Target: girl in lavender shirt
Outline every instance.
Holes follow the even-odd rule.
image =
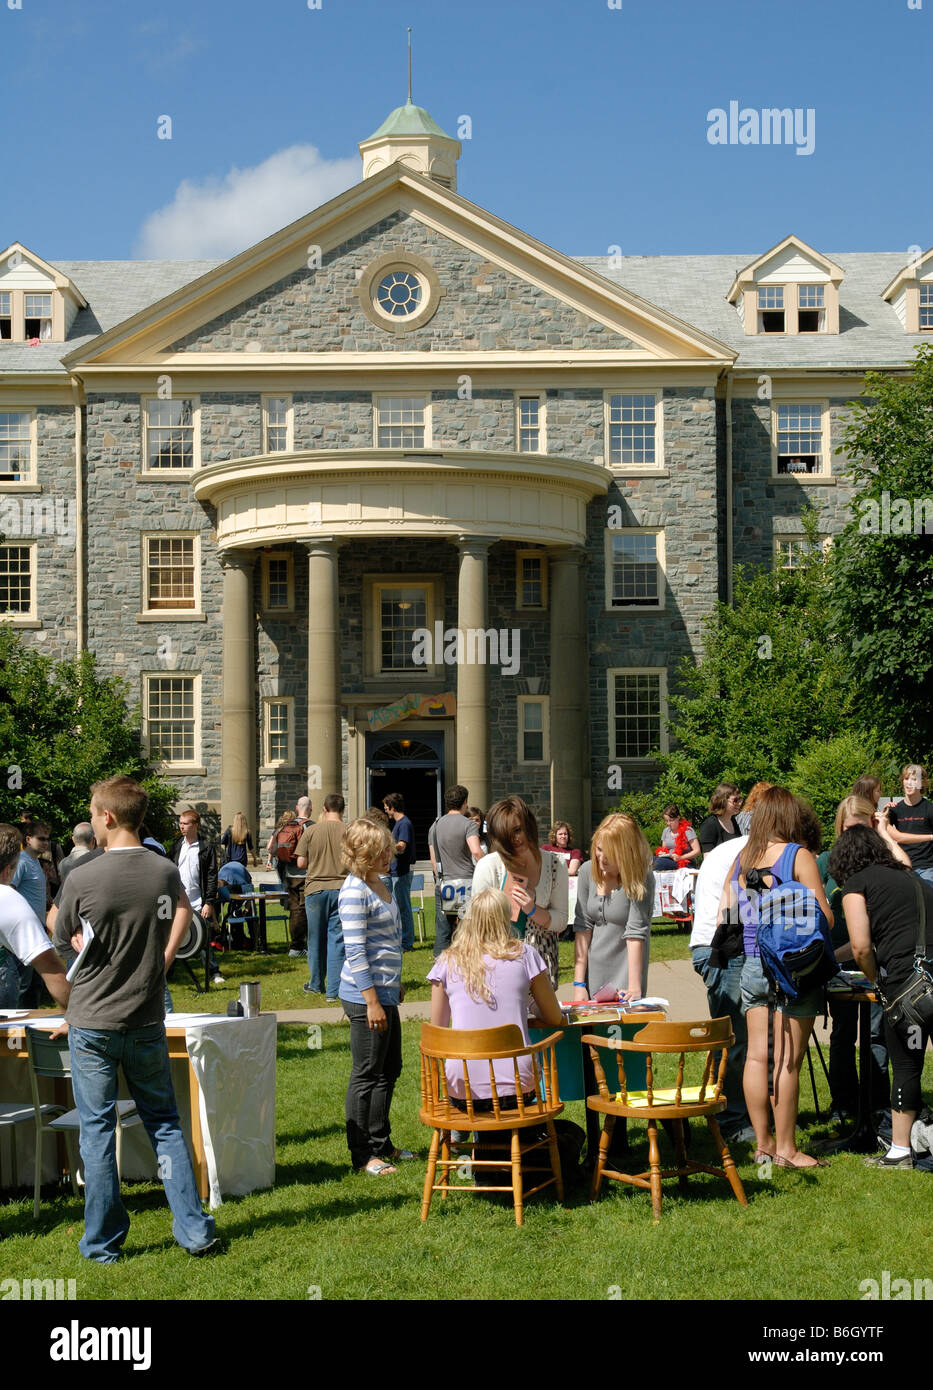
[[[441,954],[427,977],[433,984],[431,1022],[437,1026],[459,1029],[481,1029],[516,1024],[528,1045],[529,987],[537,1015],[547,1026],[561,1025],[562,1015],[544,960],[536,949],[515,937],[510,921],[510,901],[499,889],[489,888],[474,895],[467,913],[456,930],[451,947]],[[471,1091],[478,1100],[491,1098],[488,1063],[468,1063]],[[515,1095],[513,1061],[505,1060],[493,1063],[499,1095]],[[448,1091],[452,1098],[464,1099],[463,1062],[448,1061],[446,1068]],[[532,1058],[519,1059],[519,1076],[526,1095],[534,1090]]]

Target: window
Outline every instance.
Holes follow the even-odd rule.
[[[426,398],[422,396],[381,396],[376,399],[376,447],[383,448],[419,449],[425,447],[428,433],[426,417],[427,413]]]
[[[12,340],[12,295],[8,292],[1,292],[0,297],[0,340]]]
[[[21,483],[34,479],[34,461],[36,453],[36,420],[34,410],[20,411],[0,411],[0,483]]]
[[[785,333],[784,290],[783,286],[766,286],[758,288],[758,333]]]
[[[545,552],[529,550],[521,550],[516,553],[516,606],[521,609],[544,609],[547,603],[547,562]]]
[[[921,331],[933,329],[933,285],[927,284],[921,284],[919,288],[919,327]]]
[[[292,451],[293,447],[293,413],[291,396],[263,396],[264,442],[264,453]]]
[[[662,669],[639,668],[609,670],[610,749],[613,760],[647,760],[653,750],[667,751],[666,716],[666,672]]]
[[[382,277],[376,288],[375,301],[379,309],[389,317],[406,317],[414,313],[421,307],[423,296],[423,287],[418,277],[410,271],[399,269],[391,271]]]
[[[800,404],[796,405],[778,405],[776,412],[776,431],[777,473],[795,475],[823,473],[823,408],[821,404]]]
[[[519,395],[516,399],[516,435],[519,452],[541,453],[546,452],[544,424],[545,409],[543,397],[539,394]]]
[[[24,297],[24,332],[26,340],[38,339],[42,341],[50,341],[52,337],[52,297],[50,293],[26,293]]]
[[[7,618],[31,619],[35,617],[36,605],[33,558],[34,550],[33,545],[0,545],[0,620]]]
[[[607,532],[607,591],[606,608],[660,608],[664,606],[663,532],[643,529],[626,529]]]
[[[798,333],[817,333],[825,330],[825,293],[823,284],[803,284],[798,286]]]
[[[428,603],[427,590],[423,587],[398,587],[378,586],[381,669],[386,672],[425,669],[414,662],[414,630],[428,627]],[[440,662],[442,654],[434,653],[435,663]]]
[[[198,538],[190,535],[163,535],[143,537],[144,553],[144,612],[197,611],[199,607],[199,589]]]
[[[294,765],[293,718],[294,699],[288,698],[269,698],[264,702],[265,758],[265,766]]]
[[[543,764],[549,762],[548,715],[548,697],[526,696],[518,696],[518,762],[525,764]]]
[[[812,555],[824,557],[831,542],[831,536],[819,536],[814,547],[805,535],[784,535],[774,537],[774,566],[781,569],[792,570],[800,567],[804,560]]]
[[[659,413],[657,397],[653,394],[613,395],[608,396],[609,465],[653,469],[659,465],[661,457],[658,438]]]
[[[263,608],[272,611],[294,611],[294,568],[292,555],[287,552],[264,552],[262,576],[263,582]]]
[[[198,412],[196,402],[191,398],[181,399],[153,399],[146,402],[144,407],[145,431],[146,436],[144,453],[146,470],[159,473],[192,469],[199,465],[196,455]]]
[[[198,738],[197,701],[199,676],[146,676],[145,701],[146,725],[149,753],[152,758],[167,764],[190,765],[195,762]]]

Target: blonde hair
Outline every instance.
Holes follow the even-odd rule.
[[[352,822],[347,829],[342,849],[342,861],[348,872],[364,880],[372,873],[376,873],[387,849],[392,847],[394,842],[388,829],[366,819],[360,818]]]
[[[604,818],[593,834],[590,851],[592,881],[600,891],[604,886],[604,878],[595,854],[597,846],[601,849],[607,860],[614,864],[618,873],[621,886],[630,900],[641,901],[646,895],[646,880],[652,864],[651,849],[637,821],[626,813],[612,813]]]
[[[875,809],[868,799],[858,795],[850,794],[839,803],[835,817],[834,832],[837,839],[842,834],[845,820],[858,816],[867,820],[869,824],[873,826],[873,818]]]
[[[900,774],[900,781],[910,775],[920,782],[921,793],[925,794],[929,788],[929,782],[928,775],[924,766],[917,764],[905,765]]]
[[[524,947],[512,930],[509,899],[499,889],[489,888],[474,896],[454,935],[451,946],[442,954],[449,971],[452,967],[474,1001],[492,1004],[493,1000],[488,981],[488,966],[483,959],[485,955],[497,960],[516,960],[521,957]]]
[[[243,812],[237,812],[234,817],[231,828],[231,840],[237,844],[243,844],[249,833],[247,821]]]

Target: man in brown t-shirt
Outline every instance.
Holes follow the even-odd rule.
[[[334,792],[325,798],[323,819],[305,829],[297,846],[296,861],[298,868],[306,870],[304,900],[308,931],[307,954],[310,980],[302,987],[305,993],[325,993],[325,983],[327,1002],[336,1004],[339,981],[345,958],[344,944],[338,910],[339,890],[347,876],[342,856],[346,828],[342,820],[345,804],[343,796]]]

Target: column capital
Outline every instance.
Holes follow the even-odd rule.
[[[220,552],[218,558],[220,566],[225,570],[241,570],[248,573],[253,570],[257,556],[257,552],[253,551],[227,549]]]
[[[549,564],[563,563],[583,566],[587,558],[587,552],[580,546],[567,546],[551,547],[547,548],[547,555]]]
[[[296,543],[304,548],[308,555],[318,555],[335,559],[339,550],[346,544],[346,540],[330,537],[323,538],[303,538]]]
[[[463,534],[457,536],[456,540],[460,554],[474,554],[485,558],[492,543],[491,538]]]

